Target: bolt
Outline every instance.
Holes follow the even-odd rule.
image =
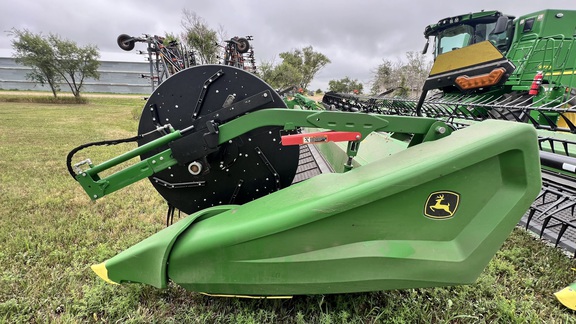
[[[164,157],[163,157],[158,158],[162,161],[163,159],[164,161]]]
[[[95,198],[95,199],[99,197],[95,194],[95,195],[92,196]]]
[[[203,165],[199,162],[195,161],[191,163],[190,163],[188,167],[188,171],[191,172],[189,173],[195,176],[200,174],[202,171]]]
[[[360,135],[356,135],[356,139],[360,139],[362,137]]]
[[[439,127],[436,127],[435,131],[437,132],[435,133],[442,134],[446,133],[446,128],[442,126],[437,126]]]
[[[152,160],[152,164],[156,164],[156,160]]]
[[[263,96],[265,98],[269,95],[266,93],[264,93]]]

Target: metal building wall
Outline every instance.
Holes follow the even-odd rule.
[[[142,78],[142,74],[149,75],[150,71],[149,63],[145,62],[130,62],[102,61],[99,68],[100,76],[100,80],[90,79],[85,80],[83,88],[83,92],[122,93],[147,94],[152,91],[149,78]],[[36,82],[31,81],[26,78],[26,75],[31,72],[31,68],[17,64],[13,58],[9,57],[0,57],[0,90],[35,90],[50,91],[49,86],[43,86]],[[70,90],[66,84],[60,84],[61,91],[66,92]]]

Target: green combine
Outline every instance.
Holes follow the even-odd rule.
[[[424,90],[420,98],[399,98],[383,95],[372,97],[335,93],[328,93],[323,99],[323,104],[330,109],[391,115],[420,116],[437,119],[445,122],[455,129],[461,129],[491,119],[511,121],[530,124],[537,129],[539,152],[542,168],[543,185],[540,193],[527,214],[521,221],[522,225],[569,251],[576,251],[576,228],[574,211],[576,194],[576,161],[575,157],[576,133],[576,37],[576,11],[551,9],[527,14],[517,18],[497,11],[485,11],[445,18],[425,28],[424,35],[427,40],[424,53],[428,50],[430,38],[434,39],[433,48],[435,63],[424,86]],[[570,286],[556,295],[568,307],[576,310],[576,294]]]

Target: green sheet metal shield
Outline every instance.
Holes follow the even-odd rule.
[[[141,282],[163,288],[170,280],[188,290],[220,295],[266,296],[341,293],[465,284],[474,282],[538,194],[541,189],[539,160],[535,129],[529,125],[489,120],[455,132],[439,140],[423,143],[340,174],[323,174],[239,206],[216,207],[191,215],[105,262],[106,278],[114,282]],[[432,218],[447,217],[443,222]]]

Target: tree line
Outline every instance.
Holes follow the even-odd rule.
[[[369,90],[369,94],[374,95],[378,95],[384,92],[391,91],[395,96],[404,97],[412,96],[419,94],[431,68],[432,62],[426,60],[425,56],[418,52],[407,52],[404,60],[399,59],[396,61],[386,59],[371,72],[372,78],[370,82],[371,86]],[[329,81],[329,91],[360,94],[364,93],[364,85],[356,79],[352,79],[347,76],[341,79]]]
[[[12,45],[16,62],[33,69],[26,77],[43,85],[48,85],[56,98],[61,83],[68,85],[74,96],[79,98],[86,78],[99,79],[99,51],[95,45],[79,46],[74,42],[51,33],[47,35],[36,34],[24,29],[20,30],[13,28],[9,33],[13,36]],[[331,62],[326,55],[317,51],[311,46],[279,53],[280,62],[260,62],[256,73],[266,82],[276,89],[282,89],[292,87],[307,89],[318,72]],[[415,52],[407,52],[405,61],[394,62],[385,60],[371,72],[372,76],[370,93],[375,94],[394,89],[397,96],[405,96],[420,91],[432,64],[426,61],[422,54]],[[179,35],[167,34],[166,38],[184,43],[194,52],[198,64],[216,64],[220,59],[221,44],[226,40],[226,33],[221,25],[218,29],[211,28],[205,20],[192,11],[185,9],[182,12],[181,24],[182,30]],[[338,80],[329,80],[328,91],[360,94],[364,93],[364,85],[356,79],[347,76]]]

